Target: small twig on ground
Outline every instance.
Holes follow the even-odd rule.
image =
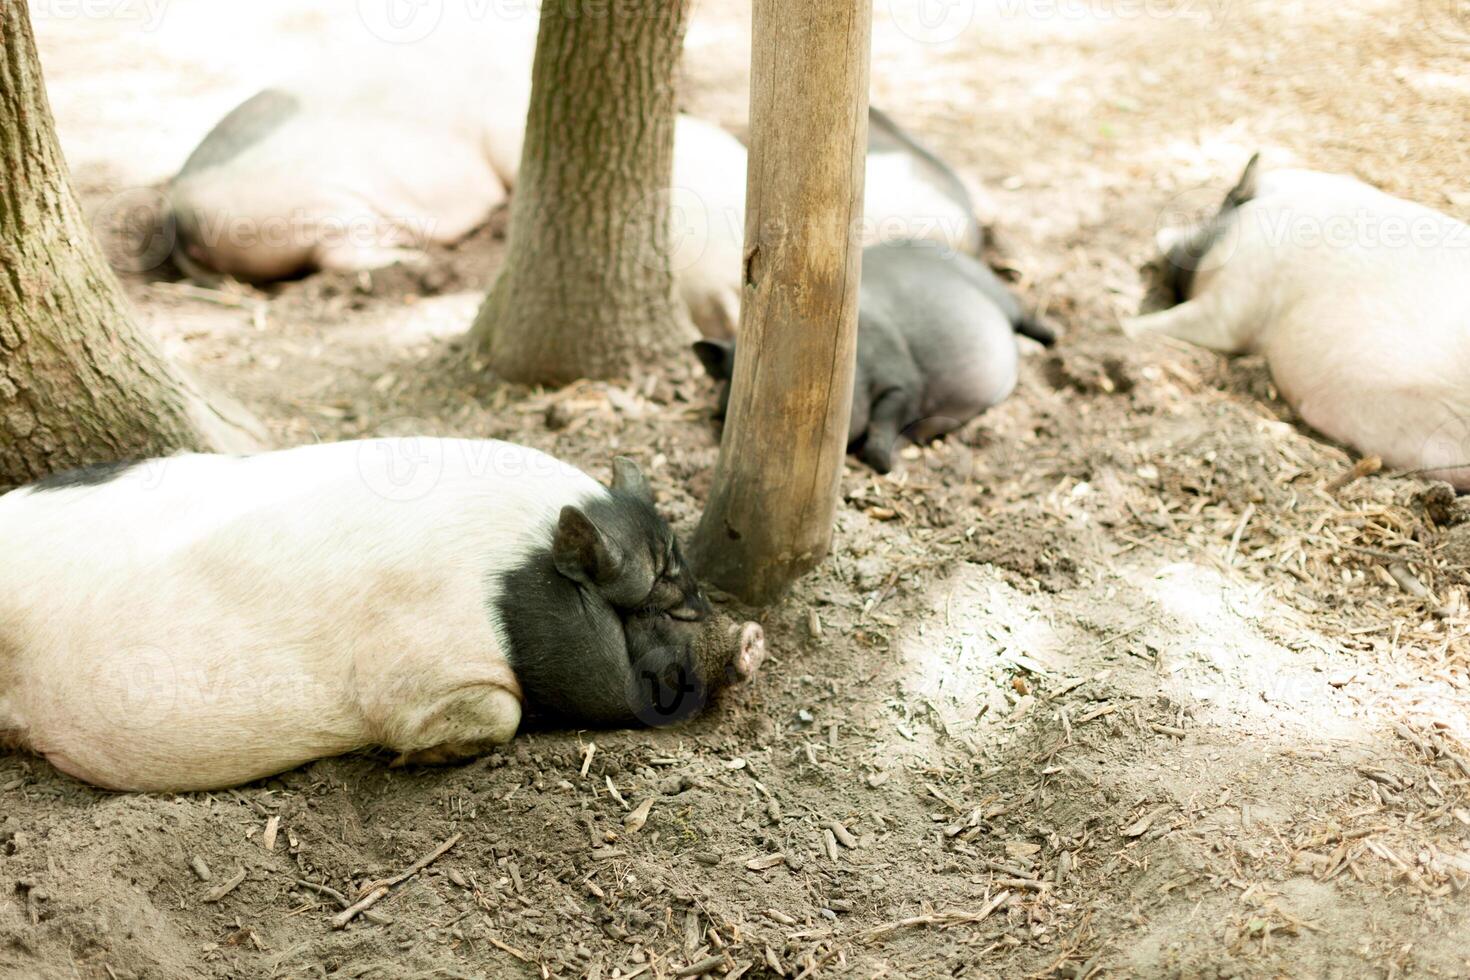
[[[847,849],[856,849],[858,846],[858,841],[850,832],[842,822],[835,820],[827,822],[827,827],[832,831],[837,842]]]
[[[1224,555],[1224,560],[1227,565],[1233,565],[1241,540],[1250,520],[1256,511],[1255,503],[1249,503],[1243,513],[1241,518],[1236,527]]]
[[[995,884],[1008,888],[1025,891],[1041,892],[1051,888],[1051,883],[1039,881],[1028,878],[1003,878],[995,880]]]
[[[1387,571],[1397,585],[1406,593],[1422,601],[1435,604],[1436,600],[1426,587],[1421,583],[1405,565],[1396,561],[1388,564]]]
[[[1382,459],[1377,456],[1368,456],[1357,461],[1350,469],[1331,480],[1324,486],[1324,490],[1330,494],[1336,493],[1352,483],[1364,477],[1377,473],[1382,467]]]
[[[1172,809],[1171,804],[1157,807],[1120,832],[1124,837],[1135,838],[1141,836],[1149,830],[1157,819]]]
[[[605,783],[610,795],[625,811],[631,807],[619,791],[613,782],[609,774],[605,778]]]
[[[1101,717],[1111,714],[1117,710],[1117,705],[1112,703],[1106,703],[1086,713],[1075,720],[1076,725],[1081,725]]]
[[[220,901],[244,882],[247,875],[246,869],[242,866],[237,869],[236,873],[206,894],[203,900],[206,903],[215,903]]]
[[[872,941],[884,939],[896,932],[911,928],[934,926],[945,928],[956,925],[978,923],[983,921],[1008,900],[1012,893],[1008,890],[999,893],[977,912],[951,911],[911,917],[880,925],[859,934],[856,938],[861,941]]]
[[[370,883],[362,891],[358,900],[331,920],[332,929],[344,929],[351,921],[388,895],[393,887],[414,876],[431,864],[459,842],[464,834],[456,833],[426,856],[420,859],[407,869],[391,878]]]
[[[676,971],[674,976],[682,978],[691,977],[697,977],[712,972],[726,963],[725,956],[711,956],[682,968]]]
[[[187,283],[155,282],[149,286],[156,291],[173,294],[180,297],[198,300],[232,308],[250,308],[260,301],[245,296]]]
[[[1321,535],[1289,528],[1272,520],[1271,527],[1279,534],[1298,537],[1304,540],[1334,549],[1389,561],[1400,561],[1420,565],[1428,565],[1433,561],[1433,556],[1426,554],[1399,553],[1347,544]],[[1470,564],[1446,562],[1439,567],[1446,569],[1470,569]]]
[[[378,886],[369,892],[355,904],[351,905],[333,918],[331,924],[333,929],[343,929],[358,915],[366,911],[389,894],[391,890],[388,886]]]
[[[838,947],[835,946],[820,957],[816,958],[799,974],[793,980],[806,980],[829,961],[838,955],[840,951]]]
[[[344,894],[326,885],[314,883],[303,879],[293,879],[294,884],[334,900],[341,908],[347,908],[352,904]]]
[[[523,952],[499,940],[493,936],[487,935],[485,937],[490,944],[523,962],[529,963],[533,962],[531,958]]]

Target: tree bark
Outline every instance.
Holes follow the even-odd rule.
[[[734,382],[712,494],[693,541],[692,554],[700,576],[752,603],[771,602],[828,554],[844,462],[854,376],[869,72],[871,0],[755,0],[744,291]]]
[[[212,406],[135,325],[126,299],[82,215],[56,137],[31,28],[27,0],[0,0],[0,488],[23,484],[52,472],[93,463],[163,455],[181,449],[239,449],[257,446],[255,425],[242,411],[224,405]]]
[[[575,0],[546,0],[542,7],[522,161],[511,206],[510,245],[505,264],[478,315],[470,337],[499,375],[518,382],[563,384],[581,377],[626,377],[637,364],[688,343],[695,336],[686,311],[675,302],[670,260],[668,190],[671,180],[675,112],[674,77],[688,21],[690,0],[609,0],[593,5]]]

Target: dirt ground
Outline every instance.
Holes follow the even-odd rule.
[[[873,98],[934,145],[983,193],[998,263],[1068,334],[1055,352],[1030,351],[1017,395],[946,442],[909,455],[890,478],[849,466],[832,558],[762,619],[774,654],[761,676],[699,721],[669,732],[528,732],[490,759],[445,771],[391,771],[376,757],[330,759],[235,792],[134,797],[91,791],[27,756],[0,756],[0,976],[21,978],[374,977],[958,977],[1470,977],[1470,613],[1470,512],[1441,486],[1388,474],[1334,486],[1353,461],[1296,424],[1260,363],[1120,336],[1117,319],[1140,308],[1157,225],[1214,205],[1253,149],[1357,176],[1464,218],[1470,215],[1470,11],[1451,0],[1003,0],[922,5],[877,0]],[[308,279],[270,292],[201,293],[134,274],[124,279],[144,321],[183,362],[260,413],[281,444],[406,432],[509,438],[543,448],[605,477],[614,450],[641,460],[682,533],[696,521],[717,452],[709,383],[681,358],[623,385],[581,384],[557,393],[494,385],[458,344],[503,251],[493,225],[422,272]],[[352,4],[173,0],[151,21],[141,0],[118,0],[106,18],[32,0],[53,103],[76,183],[102,230],[172,172],[217,116],[352,19]],[[749,10],[736,0],[703,0],[691,35],[685,102],[741,131]],[[377,907],[381,917],[334,932],[337,893],[400,871],[456,834],[456,846]],[[652,800],[644,827],[627,817]]]

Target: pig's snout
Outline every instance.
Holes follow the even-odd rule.
[[[732,666],[738,681],[747,681],[751,679],[767,654],[763,628],[757,623],[751,622],[743,624],[736,624],[731,627],[730,634],[737,644],[736,652]]]

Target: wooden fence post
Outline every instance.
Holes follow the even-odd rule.
[[[844,462],[854,375],[871,31],[871,0],[755,0],[751,84],[751,123],[741,319],[734,384],[712,493],[691,548],[697,571],[712,583],[753,603],[770,603],[829,551]]]

